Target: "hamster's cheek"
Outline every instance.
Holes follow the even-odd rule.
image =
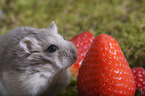
[[[27,58],[28,60],[39,59],[41,57],[40,54],[41,53],[34,53],[30,54]]]

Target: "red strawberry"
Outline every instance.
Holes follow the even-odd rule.
[[[111,37],[111,36],[103,34],[99,34],[93,42],[89,49],[79,70],[79,72],[77,80],[77,87],[79,95],[80,96],[134,96],[135,92],[135,83],[132,72],[126,59],[123,53],[116,40]]]
[[[78,61],[77,59],[76,63],[73,64],[70,68],[71,73],[72,73],[75,78],[77,77],[80,66],[86,54],[86,53],[88,50],[94,39],[94,35],[93,37],[92,33],[88,32],[84,32],[80,34],[71,39],[70,41],[74,43],[74,44],[77,48],[78,54]]]
[[[132,70],[134,77],[136,85],[136,89],[141,89],[142,91],[142,96],[145,96],[145,69],[141,67],[136,67],[132,68]]]

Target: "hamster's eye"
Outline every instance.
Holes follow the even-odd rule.
[[[50,45],[47,49],[47,51],[52,53],[56,51],[57,49],[58,51],[58,47],[55,45]]]

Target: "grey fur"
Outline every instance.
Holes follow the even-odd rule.
[[[34,96],[39,95],[54,96],[61,90],[66,86],[69,84],[69,75],[68,70],[67,68],[73,64],[76,61],[77,57],[77,52],[76,48],[71,42],[64,40],[62,36],[60,36],[57,32],[57,27],[53,21],[52,23],[48,29],[38,29],[27,27],[21,27],[11,30],[2,36],[0,38],[0,89],[1,95],[20,96]],[[48,46],[52,44],[58,46],[58,50],[52,53],[47,51]]]

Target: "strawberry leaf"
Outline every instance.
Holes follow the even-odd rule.
[[[139,89],[137,89],[135,93],[135,96],[141,96],[141,90]]]

